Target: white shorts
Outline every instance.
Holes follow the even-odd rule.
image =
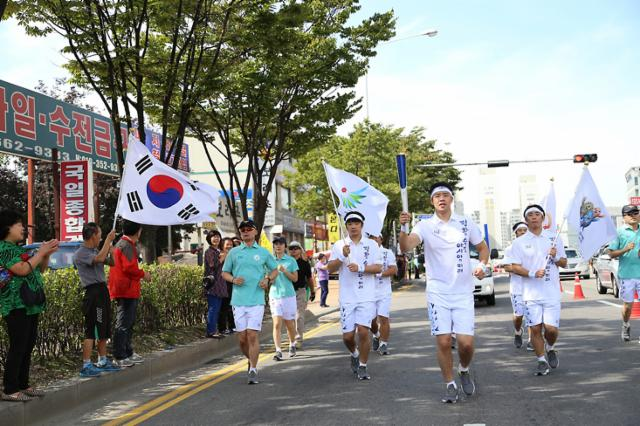
[[[525,305],[523,300],[523,296],[520,294],[511,294],[511,298],[512,308],[513,312],[516,317],[521,317],[524,315],[525,309]]]
[[[387,295],[380,299],[379,299],[375,302],[376,306],[376,312],[377,316],[381,316],[389,319],[390,315],[391,295]]]
[[[619,298],[626,303],[633,303],[636,290],[640,296],[640,279],[621,279],[620,282]]]
[[[431,335],[435,336],[440,335],[453,333],[474,336],[474,309],[473,304],[469,307],[451,308],[445,307],[428,302],[428,316],[431,323]]]
[[[530,301],[526,301],[525,306],[526,326],[529,327],[544,324],[559,328],[560,322],[561,302]]]
[[[289,297],[279,298],[275,299],[271,298],[269,302],[271,313],[272,316],[277,316],[281,317],[285,320],[295,320],[297,312],[296,296],[291,296]]]
[[[342,332],[346,333],[353,332],[356,328],[356,324],[370,328],[373,320],[376,316],[376,302],[359,302],[361,303],[340,304]]]
[[[235,329],[238,333],[249,329],[257,331],[261,331],[262,322],[264,314],[264,305],[255,305],[253,306],[233,306],[233,312],[235,325]]]

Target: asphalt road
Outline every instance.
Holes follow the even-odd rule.
[[[259,366],[261,384],[253,386],[246,385],[246,364],[239,356],[229,360],[216,360],[190,373],[170,378],[153,386],[123,390],[122,394],[68,413],[64,417],[50,420],[56,424],[95,424],[116,420],[116,424],[132,421],[152,425],[215,424],[289,425],[342,424],[410,424],[565,425],[640,424],[640,391],[637,386],[640,378],[640,320],[632,321],[632,342],[624,344],[620,339],[619,301],[610,294],[598,295],[592,280],[582,281],[587,300],[574,301],[568,293],[564,295],[559,344],[560,367],[545,377],[534,377],[535,359],[531,352],[513,347],[510,304],[506,279],[498,278],[496,306],[479,305],[476,310],[476,354],[471,368],[477,384],[477,394],[454,405],[446,405],[438,402],[444,389],[435,355],[434,340],[429,334],[425,308],[424,283],[394,293],[392,313],[391,355],[383,357],[373,353],[368,364],[372,381],[358,382],[350,372],[348,355],[342,344],[337,314],[329,315],[305,342],[304,350],[295,359],[273,362],[269,352]],[[573,281],[563,281],[565,290],[573,290]]]

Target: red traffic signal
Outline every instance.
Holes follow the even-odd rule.
[[[576,163],[591,163],[596,162],[598,158],[597,154],[577,154],[573,156],[573,162]]]

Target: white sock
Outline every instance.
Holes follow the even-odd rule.
[[[368,365],[365,363],[360,363],[359,366],[361,367],[365,367]]]
[[[379,331],[375,333],[375,337],[379,338],[380,336],[380,332]]]
[[[523,330],[521,327],[520,329],[515,331],[515,335],[520,336],[523,334]]]
[[[277,353],[278,352],[281,352],[281,350],[282,352],[281,347],[277,347],[277,345],[275,349]]]
[[[355,351],[351,353],[351,356],[355,358],[358,358],[359,356],[359,351],[357,348]]]
[[[626,327],[630,327],[630,323],[627,321],[628,322],[623,321],[623,325]]]
[[[467,372],[469,371],[469,367],[464,367],[460,364],[459,363],[458,370],[460,372]]]
[[[547,345],[549,344],[545,345],[546,346],[546,350],[548,351],[556,349],[555,348],[555,346],[553,345]]]
[[[546,362],[546,357],[545,359],[544,355],[540,356],[538,356],[537,359],[538,361],[542,361]]]
[[[448,387],[449,385],[453,385],[455,389],[457,389],[457,385],[456,385],[455,381],[450,381],[452,382],[449,382],[445,385]]]
[[[256,372],[257,374],[257,368],[251,367],[250,370],[250,372]]]
[[[388,342],[384,341],[380,341],[380,345],[387,345]]]

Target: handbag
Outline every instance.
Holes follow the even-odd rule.
[[[33,291],[25,281],[20,288],[20,296],[24,304],[29,307],[34,306],[45,304],[44,303],[46,299],[44,290],[41,286],[38,290]]]
[[[215,279],[213,276],[209,275],[204,277],[203,280],[202,284],[204,289],[207,290],[211,289],[215,283]]]

